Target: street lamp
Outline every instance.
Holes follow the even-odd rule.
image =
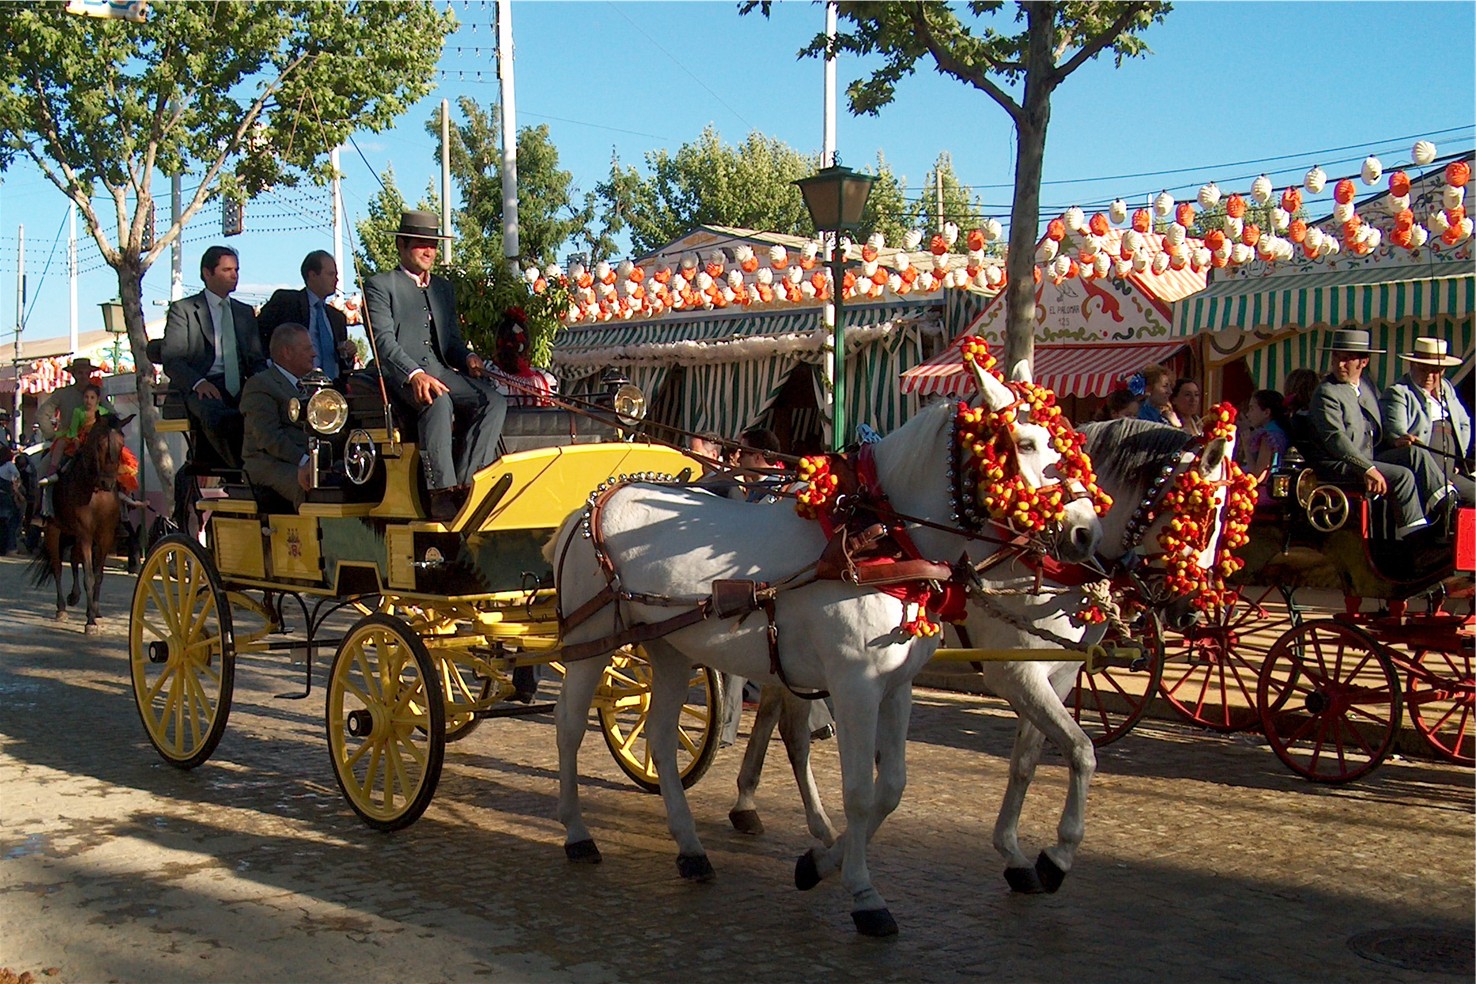
[[[100,303],[105,327],[107,331],[113,335],[113,352],[112,367],[114,375],[118,373],[121,356],[121,342],[127,331],[124,307],[121,300],[115,299]]]
[[[837,451],[844,449],[847,434],[845,413],[843,290],[844,270],[848,264],[839,248],[840,232],[858,230],[874,178],[837,164],[821,169],[816,175],[793,182],[798,186],[817,232],[829,231],[835,234],[829,245],[829,265],[832,281],[833,329],[832,447]]]

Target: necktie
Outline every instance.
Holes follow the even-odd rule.
[[[327,320],[323,300],[315,300],[313,304],[313,323],[315,344],[319,358],[319,367],[331,379],[335,379],[338,373],[332,333]]]
[[[226,388],[233,397],[239,394],[241,381],[236,336],[234,329],[233,318],[229,297],[221,300],[220,317],[220,332],[223,364]]]

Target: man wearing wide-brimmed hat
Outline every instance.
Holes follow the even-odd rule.
[[[377,364],[388,385],[402,387],[401,391],[417,408],[418,445],[431,498],[431,518],[444,521],[453,518],[463,505],[474,473],[495,461],[507,403],[487,379],[483,360],[469,349],[460,330],[454,290],[449,281],[431,273],[442,240],[452,238],[440,232],[436,214],[426,211],[404,210],[396,237],[400,268],[373,276],[365,283],[365,307],[376,350]],[[462,434],[462,454],[453,458],[453,435]]]
[[[1335,329],[1324,350],[1330,353],[1330,371],[1314,392],[1308,413],[1322,454],[1314,456],[1314,466],[1322,477],[1345,481],[1360,480],[1370,495],[1391,495],[1400,511],[1396,536],[1401,539],[1428,525],[1425,509],[1419,498],[1415,474],[1405,464],[1388,461],[1375,454],[1382,437],[1382,418],[1375,389],[1363,376],[1371,355],[1384,351],[1372,347],[1369,331],[1361,329]]]
[[[1469,415],[1449,381],[1443,378],[1443,369],[1459,366],[1462,360],[1450,354],[1447,340],[1430,337],[1415,338],[1412,352],[1400,353],[1400,358],[1409,364],[1409,371],[1383,393],[1381,404],[1385,442],[1392,448],[1409,448],[1412,455],[1431,459],[1431,468],[1456,488],[1462,500],[1468,503],[1476,502],[1476,483],[1471,479],[1469,463],[1476,454]]]
[[[74,412],[83,405],[83,392],[97,368],[85,357],[75,357],[65,370],[73,377],[73,383],[55,390],[40,404],[38,411],[39,425],[42,437],[47,440],[54,439],[59,429],[64,430],[70,425]],[[99,408],[101,412],[115,412],[109,401],[103,401]]]

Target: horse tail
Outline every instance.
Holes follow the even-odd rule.
[[[45,586],[52,580],[53,572],[51,558],[43,540],[30,561],[26,573],[31,587],[37,588]]]

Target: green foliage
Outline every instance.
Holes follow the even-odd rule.
[[[394,240],[402,212],[407,207],[403,196],[397,187],[393,167],[389,165],[380,176],[381,189],[370,198],[365,217],[356,222],[357,241],[354,256],[359,268],[358,277],[361,281],[377,273],[398,267],[399,259]]]
[[[574,300],[566,284],[549,283],[547,290],[540,294],[534,292],[523,277],[508,270],[500,262],[489,270],[468,268],[459,264],[436,271],[451,280],[456,290],[458,311],[464,335],[470,345],[485,357],[495,352],[495,336],[504,314],[511,307],[521,307],[527,316],[530,348],[529,357],[533,365],[545,366],[549,364],[554,337],[563,326],[562,317]]]
[[[939,231],[943,222],[952,222],[965,233],[981,227],[985,218],[980,201],[963,187],[954,171],[950,154],[945,151],[940,153],[932,170],[928,172],[918,200],[907,205],[906,221],[910,227]],[[940,223],[938,207],[938,185],[940,177],[942,185],[942,220]],[[965,237],[961,235],[954,248],[959,251],[966,250]],[[999,244],[989,244],[997,249]]]
[[[472,98],[462,97],[457,104],[463,119],[450,127],[451,172],[461,201],[454,220],[460,236],[454,250],[457,264],[470,269],[491,269],[503,265],[503,213],[499,114],[496,105],[483,109]],[[543,266],[558,259],[571,242],[583,243],[594,216],[593,195],[575,205],[572,173],[558,168],[559,156],[546,125],[521,128],[517,134],[519,251],[522,264]],[[440,111],[435,112],[425,128],[437,140],[436,157],[439,161]]]

